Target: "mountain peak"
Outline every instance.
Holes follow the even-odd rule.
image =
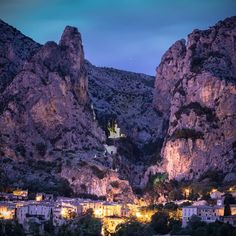
[[[81,35],[76,27],[68,26],[66,26],[61,37],[61,39],[59,45],[62,47],[67,47],[74,50],[79,51],[83,50],[82,46],[82,42]]]

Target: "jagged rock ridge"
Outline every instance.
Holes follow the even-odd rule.
[[[184,179],[198,178],[205,172],[209,170],[223,171],[225,173],[236,171],[236,151],[235,147],[236,139],[236,58],[236,17],[232,17],[218,23],[207,30],[194,30],[188,37],[187,43],[183,40],[177,41],[165,54],[157,71],[155,87],[154,105],[169,116],[169,126],[167,135],[162,149],[163,165],[163,170],[169,174],[169,178]]]

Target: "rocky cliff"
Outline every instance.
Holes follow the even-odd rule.
[[[76,28],[66,27],[58,45],[54,42],[48,42],[42,47],[24,36],[19,32],[2,22],[1,35],[10,34],[10,37],[5,36],[3,46],[3,55],[9,63],[3,67],[4,73],[1,73],[1,80],[4,86],[0,102],[0,148],[2,160],[1,168],[10,182],[15,182],[20,178],[25,179],[19,184],[28,187],[39,175],[38,184],[40,184],[52,176],[58,179],[64,179],[69,182],[75,193],[81,192],[90,194],[105,195],[110,182],[118,181],[120,187],[125,188],[130,194],[132,200],[132,191],[127,181],[121,181],[116,172],[108,169],[113,161],[104,155],[104,143],[106,139],[105,133],[99,126],[93,116],[88,95],[88,79],[86,70],[82,43],[80,34]],[[31,162],[39,162],[45,169],[38,167],[42,171],[37,170],[37,165],[32,167]],[[6,48],[9,44],[11,48],[18,50],[14,53],[8,53]],[[98,179],[96,188],[93,188],[95,179]],[[9,71],[8,78],[4,75]],[[50,173],[45,176],[45,171]],[[5,157],[11,159],[6,161]],[[17,33],[12,35],[12,31]],[[85,164],[87,168],[82,168]]]
[[[41,46],[0,20],[0,158],[0,186],[26,187],[35,191],[53,191],[65,194],[69,192],[111,196],[116,200],[124,199],[132,202],[135,198],[131,187],[145,187],[151,176],[159,172],[167,172],[170,179],[189,179],[198,178],[205,172],[212,169],[226,173],[235,172],[236,140],[236,125],[235,121],[236,107],[236,16],[219,23],[207,30],[195,30],[188,37],[187,42],[183,40],[178,41],[165,53],[157,70],[156,80],[150,76],[108,68],[95,67],[85,60],[80,32],[74,27],[66,27],[59,43],[49,42]]]
[[[194,30],[188,37],[187,42],[181,40],[175,43],[165,54],[162,59],[161,63],[157,69],[155,87],[154,106],[165,114],[169,119],[169,126],[167,134],[162,150],[163,164],[162,169],[169,174],[169,178],[182,179],[189,179],[198,178],[205,172],[209,170],[214,170],[221,171],[225,173],[236,171],[236,59],[236,17],[232,17],[218,23],[207,30]]]
[[[155,109],[152,103],[154,86],[154,77],[141,74],[118,70],[111,68],[101,68],[93,66],[88,61],[86,68],[87,68],[89,85],[89,93],[99,125],[100,125],[109,137],[110,132],[109,130],[112,123],[116,122],[124,137],[114,140],[108,140],[109,145],[113,143],[117,148],[117,155],[113,155],[113,160],[114,166],[124,178],[128,179],[133,186],[140,185],[141,180],[148,167],[160,159],[160,152],[165,135],[167,124],[165,119],[161,112]]]

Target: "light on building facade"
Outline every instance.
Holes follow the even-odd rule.
[[[14,217],[14,211],[13,210],[9,210],[5,207],[1,208],[0,209],[0,218],[8,220],[9,219],[13,219]]]
[[[36,201],[42,201],[43,199],[42,195],[37,195],[36,197]]]
[[[95,217],[102,217],[103,213],[102,209],[95,209],[94,213]]]
[[[190,193],[191,190],[189,188],[185,188],[184,191],[185,196],[188,197],[189,197]]]

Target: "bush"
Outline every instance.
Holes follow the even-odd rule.
[[[94,218],[91,214],[88,214],[82,217],[83,218],[73,220],[59,227],[57,236],[76,235],[97,236],[101,235],[101,231],[102,225],[101,220],[99,219]]]
[[[177,189],[173,189],[175,190],[170,191],[168,195],[169,200],[171,201],[180,200],[184,198],[183,194],[182,193],[182,192]]]
[[[189,115],[191,110],[193,110],[194,111],[196,115],[201,116],[206,115],[206,120],[209,122],[217,122],[218,120],[218,118],[217,118],[214,110],[210,108],[203,106],[199,103],[197,102],[192,102],[187,105],[183,106],[175,113],[175,117],[179,120],[182,114],[186,114]]]
[[[37,143],[36,145],[36,149],[40,156],[41,154],[42,157],[45,156],[47,149],[47,148],[46,144],[42,143]]]
[[[161,234],[167,234],[170,230],[170,229],[168,225],[169,218],[167,213],[160,211],[159,211],[152,216],[152,220],[151,225],[153,229],[154,229],[156,233]]]
[[[94,175],[98,177],[99,179],[103,179],[105,177],[106,173],[101,170],[96,166],[92,166],[90,167]]]
[[[22,226],[15,221],[13,220],[5,221],[7,220],[0,220],[0,235],[7,236],[23,236],[25,235],[23,230]]]
[[[206,58],[197,57],[193,57],[191,62],[190,69],[192,72],[196,73],[200,72],[201,69],[204,63],[205,59]]]
[[[125,223],[121,224],[116,227],[116,234],[115,232],[114,236],[129,236],[133,235],[138,236],[153,235],[155,234],[154,230],[148,225],[143,224],[132,220]]]
[[[219,183],[223,181],[223,173],[219,171],[213,170],[209,169],[211,170],[209,170],[201,175],[199,179],[199,181],[201,181],[208,178],[211,182]]]
[[[26,152],[25,148],[22,144],[18,144],[15,149],[15,151],[21,155],[21,156],[25,157]]]
[[[181,138],[184,139],[190,139],[194,140],[199,139],[204,139],[204,134],[202,132],[187,128],[182,128],[184,129],[180,129],[174,130],[176,131],[172,134],[171,138],[172,140],[181,139]]]
[[[83,193],[80,193],[76,194],[77,197],[86,199],[99,200],[105,201],[106,199],[106,197],[104,196],[98,196],[93,194]]]
[[[114,188],[119,188],[119,182],[117,181],[113,181],[109,184]]]

